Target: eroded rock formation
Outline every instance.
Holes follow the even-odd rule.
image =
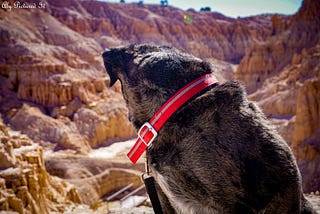
[[[47,1],[47,10],[29,10],[17,9],[13,11],[6,11],[2,9],[0,13],[1,32],[0,75],[2,103],[1,110],[7,123],[11,124],[16,130],[20,130],[36,141],[57,149],[71,149],[81,153],[87,153],[92,148],[121,139],[126,139],[134,135],[134,129],[127,120],[127,111],[118,89],[106,90],[109,82],[102,66],[101,57],[102,48],[93,38],[85,37],[69,28],[60,22],[50,14],[50,7]]]
[[[93,36],[101,44],[103,48],[136,42],[150,42],[158,44],[171,45],[192,53],[202,58],[213,58],[238,63],[250,45],[255,41],[263,40],[271,34],[271,16],[261,16],[239,19],[234,19],[226,17],[218,13],[200,13],[193,10],[184,11],[171,7],[161,7],[157,5],[144,5],[139,7],[135,4],[106,4],[102,2],[83,1],[81,2],[73,0],[63,1],[50,1],[50,9],[54,17],[67,26],[80,34]],[[190,22],[185,22],[184,17],[186,14],[193,18]]]
[[[0,137],[1,141],[0,146],[0,199],[0,209],[4,211],[15,211],[19,213],[39,213],[63,212],[76,204],[83,204],[78,193],[74,186],[57,177],[50,176],[45,169],[43,151],[42,147],[32,141],[25,135],[7,128],[0,118]]]
[[[320,122],[319,118],[320,112],[320,96],[319,92],[320,70],[319,64],[320,60],[320,42],[319,38],[320,30],[320,20],[319,16],[320,8],[320,1],[305,0],[297,14],[282,20],[276,14],[273,18],[273,35],[262,43],[253,45],[242,60],[234,76],[245,84],[247,89],[250,94],[250,98],[258,102],[268,116],[274,123],[281,134],[292,147],[297,159],[298,164],[302,173],[303,177],[304,190],[308,192],[318,190],[320,187],[319,177],[320,141]]]
[[[236,78],[246,83],[246,87],[249,93],[255,92],[258,88],[262,86],[264,82],[274,76],[279,74],[286,66],[291,64],[296,54],[302,54],[302,51],[313,47],[320,42],[318,37],[320,29],[319,24],[320,23],[319,12],[320,5],[319,1],[305,0],[297,14],[283,19],[283,20],[278,17],[278,15],[274,15],[273,20],[273,34],[264,42],[253,45],[246,53],[239,66],[235,75]]]
[[[2,103],[0,107],[6,122],[35,140],[52,149],[70,149],[83,154],[88,153],[93,148],[110,143],[112,141],[130,138],[136,132],[127,120],[127,111],[118,88],[111,90],[107,89],[109,80],[102,64],[101,54],[104,48],[134,42],[152,42],[158,44],[172,45],[185,50],[203,58],[216,58],[233,62],[238,62],[251,44],[255,41],[264,40],[271,32],[270,16],[262,16],[240,19],[231,19],[217,13],[200,13],[193,10],[185,11],[170,7],[165,8],[154,5],[144,5],[140,8],[135,4],[111,4],[95,1],[78,1],[72,0],[56,1],[45,1],[45,8],[39,8],[35,10],[14,8],[10,10],[2,8],[0,12],[0,21],[1,31],[0,74]],[[186,24],[183,17],[187,14],[193,17],[192,22]],[[8,1],[12,6],[14,1]],[[229,67],[227,73],[233,69]],[[34,2],[39,5],[39,0]]]

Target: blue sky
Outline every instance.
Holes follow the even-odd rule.
[[[273,13],[292,14],[296,12],[300,6],[303,0],[192,0],[168,0],[169,5],[173,6],[178,7],[185,10],[191,8],[198,10],[202,7],[206,6],[210,7],[212,11],[216,11],[221,13],[227,16],[235,17],[242,16],[240,17],[246,16],[255,15],[263,13]],[[160,0],[144,0],[144,4],[160,4]],[[125,0],[126,3],[133,2],[137,2],[140,0]],[[120,1],[114,0],[104,0],[111,2],[118,2]]]

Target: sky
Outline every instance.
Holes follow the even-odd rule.
[[[237,18],[238,16],[242,17],[266,13],[294,14],[300,6],[303,0],[168,0],[169,5],[180,8],[186,10],[190,8],[193,8],[198,11],[202,7],[210,6],[211,11],[219,12],[227,16]],[[160,0],[143,0],[144,4],[160,4]],[[126,3],[134,2],[138,2],[140,0],[125,0]],[[111,2],[120,2],[115,0],[104,0]]]

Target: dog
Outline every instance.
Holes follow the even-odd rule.
[[[211,86],[199,93],[185,104],[172,115],[159,132],[157,137],[147,152],[147,157],[156,182],[157,190],[161,204],[164,213],[282,213],[316,213],[302,193],[301,178],[295,159],[289,146],[275,130],[257,105],[246,98],[246,92],[240,84],[234,81],[229,81],[222,84]],[[123,96],[129,111],[129,119],[137,130],[156,113],[159,108],[173,95],[184,86],[202,75],[215,73],[211,64],[184,52],[171,47],[143,44],[114,48],[106,51],[102,54],[105,67],[110,79],[110,88],[120,79]]]

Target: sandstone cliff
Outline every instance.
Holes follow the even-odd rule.
[[[44,162],[43,149],[37,144],[32,141],[25,135],[7,128],[3,123],[0,117],[0,136],[1,140],[0,147],[0,199],[0,210],[5,211],[15,211],[19,213],[48,213],[57,212],[61,213],[65,211],[76,204],[81,204],[82,202],[78,193],[74,186],[56,177],[51,176],[46,172]]]
[[[273,18],[273,35],[264,42],[253,45],[246,54],[240,63],[234,77],[245,84],[249,93],[251,93],[250,98],[258,102],[264,111],[277,127],[280,133],[292,147],[297,159],[304,181],[304,188],[307,192],[318,190],[320,187],[319,176],[320,140],[320,107],[319,91],[320,71],[319,63],[320,61],[320,42],[319,38],[320,32],[320,1],[305,0],[297,14],[282,20],[276,14]]]
[[[240,19],[232,19],[217,13],[197,12],[193,10],[184,11],[171,7],[161,7],[157,5],[147,5],[139,6],[136,4],[122,4],[118,3],[110,4],[106,4],[103,2],[70,0],[66,1],[59,0],[57,1],[50,1],[50,10],[54,17],[67,26],[75,31],[84,35],[93,37],[101,44],[103,48],[115,46],[121,44],[149,42],[157,44],[171,45],[192,53],[202,58],[215,58],[231,62],[238,62],[253,42],[257,41],[261,41],[271,34],[271,16],[267,15]],[[185,22],[184,17],[186,15],[192,17],[190,22]]]
[[[255,41],[264,40],[271,32],[270,16],[260,16],[242,19],[231,19],[217,13],[200,13],[193,10],[185,11],[170,7],[163,8],[156,5],[144,5],[140,7],[135,4],[108,3],[92,1],[59,0],[44,1],[46,8],[30,9],[11,8],[12,10],[2,8],[0,12],[1,35],[0,40],[0,74],[2,103],[0,108],[6,122],[29,136],[34,140],[51,149],[70,149],[83,154],[88,153],[90,149],[107,144],[113,141],[132,137],[135,133],[133,128],[127,120],[127,111],[118,88],[112,89],[106,89],[109,81],[105,71],[102,65],[101,54],[104,48],[135,42],[152,42],[158,44],[172,45],[185,50],[203,58],[215,58],[232,62],[238,62],[250,45]],[[183,18],[187,14],[194,17],[190,23],[186,23]],[[227,68],[225,74],[233,71],[229,65],[222,65]],[[13,5],[14,1],[8,3]]]
[[[255,44],[246,53],[239,66],[235,77],[246,82],[246,87],[249,93],[253,92],[263,85],[264,81],[275,75],[279,74],[281,70],[291,63],[295,54],[301,54],[304,49],[308,49],[319,43],[319,25],[320,19],[318,15],[319,13],[319,1],[305,0],[297,14],[287,18],[282,19],[275,15],[273,17],[273,34],[264,42]]]
[[[119,92],[115,90],[107,90],[108,80],[102,66],[101,57],[102,48],[93,38],[85,37],[62,24],[50,14],[49,2],[46,9],[30,10],[16,9],[12,11],[0,10],[1,43],[0,79],[2,88],[1,92],[2,100],[1,111],[4,115],[5,120],[17,130],[21,130],[37,142],[41,141],[45,144],[55,144],[54,149],[72,149],[80,153],[88,153],[90,149],[117,139],[125,139],[134,135],[134,130],[126,118],[127,111]],[[118,129],[121,125],[122,129]]]

